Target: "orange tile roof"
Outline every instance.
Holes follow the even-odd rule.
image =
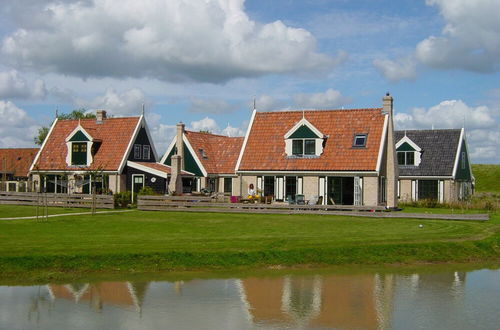
[[[378,156],[385,116],[381,112],[380,108],[374,109],[332,110],[289,111],[275,112],[257,112],[254,119],[245,149],[238,170],[247,171],[257,170],[262,171],[371,171],[376,170]],[[298,158],[288,157],[285,153],[285,144],[284,135],[298,122],[302,119],[303,115],[313,125],[327,137],[323,152],[318,158]],[[366,148],[353,148],[353,138],[356,133],[368,133]]]
[[[204,167],[208,174],[225,174],[234,173],[236,164],[241,148],[244,137],[231,137],[199,132],[185,131],[185,135],[193,148],[198,158]],[[200,151],[201,148],[204,152],[205,158]]]
[[[27,177],[30,167],[33,162],[36,155],[39,150],[38,148],[8,148],[6,149],[0,149],[0,173],[11,173],[15,177]],[[4,166],[4,159],[5,161],[5,169]]]
[[[92,137],[93,139],[101,142],[98,150],[93,157],[93,163],[88,167],[83,168],[86,170],[100,170],[117,171],[127,149],[129,143],[133,136],[134,131],[141,117],[122,117],[120,118],[106,118],[101,124],[97,124],[95,119],[81,119],[80,124]],[[36,166],[40,170],[60,170],[73,171],[79,169],[79,167],[66,165],[67,146],[65,141],[69,134],[78,126],[79,120],[58,120],[39,155]]]

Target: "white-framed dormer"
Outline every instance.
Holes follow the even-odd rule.
[[[313,125],[306,119],[304,117],[298,122],[284,135],[285,145],[285,152],[288,157],[315,157],[320,156],[323,152],[323,144],[325,136]]]
[[[79,166],[83,167],[90,166],[93,161],[92,152],[91,152],[94,141],[93,137],[79,124],[67,137],[65,141],[66,141],[67,149],[66,164],[69,166]]]
[[[396,149],[398,165],[401,166],[419,166],[421,162],[421,155],[422,151],[420,147],[415,143],[406,135],[396,143]]]

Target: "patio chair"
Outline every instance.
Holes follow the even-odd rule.
[[[295,203],[298,205],[305,205],[305,196],[301,194],[297,194],[295,197]]]

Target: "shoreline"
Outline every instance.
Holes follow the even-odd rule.
[[[355,246],[343,246],[331,248],[318,248],[286,250],[268,250],[224,252],[181,252],[110,254],[106,255],[40,256],[0,257],[0,284],[8,283],[80,280],[87,277],[98,277],[104,274],[121,277],[141,274],[164,275],[183,273],[209,273],[244,272],[260,270],[277,271],[304,269],[317,269],[332,267],[363,268],[394,267],[414,267],[426,265],[473,264],[481,263],[494,264],[500,263],[500,237],[494,235],[485,239],[479,240],[451,241],[437,241],[425,243],[389,244],[379,244]]]

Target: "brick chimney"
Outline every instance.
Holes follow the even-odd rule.
[[[392,208],[396,208],[398,203],[397,192],[397,187],[399,176],[395,145],[396,143],[394,135],[393,110],[393,99],[388,92],[382,99],[383,101],[383,108],[382,113],[388,115],[388,122],[386,144],[386,193],[387,207]]]
[[[184,159],[185,159],[184,154],[184,149],[183,136],[185,129],[185,125],[181,122],[179,122],[176,126],[176,143],[177,155],[181,156],[181,161],[179,171],[181,170],[185,170],[185,166]]]
[[[106,118],[106,111],[104,110],[97,110],[96,113],[96,122],[97,124],[101,124]]]
[[[180,170],[181,164],[181,157],[178,155],[173,155],[171,158],[171,174],[170,181],[168,187],[169,193],[172,194],[178,194],[176,195],[182,194],[182,185],[181,168]]]

